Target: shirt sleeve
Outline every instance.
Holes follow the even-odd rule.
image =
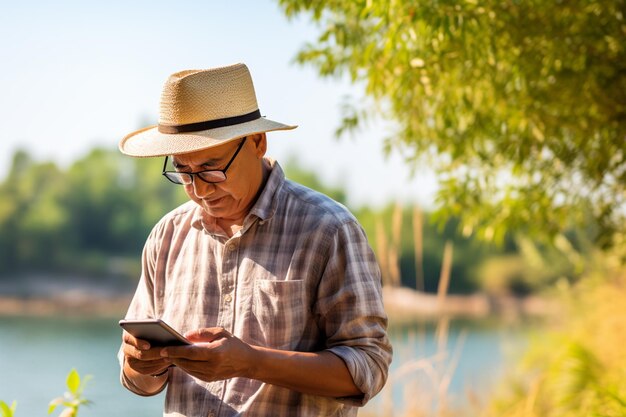
[[[342,225],[337,231],[329,246],[328,260],[320,282],[315,310],[320,327],[326,335],[326,348],[343,360],[352,376],[355,384],[364,395],[356,397],[341,398],[337,400],[350,405],[363,406],[382,389],[386,381],[392,356],[392,348],[387,335],[387,317],[383,308],[380,270],[363,230],[356,222],[352,221]]]
[[[155,318],[154,297],[154,284],[153,279],[156,262],[156,240],[157,228],[155,227],[148,238],[142,252],[142,273],[135,293],[132,299],[125,318],[128,319],[142,319]],[[133,393],[143,396],[156,395],[157,393],[148,394],[137,387],[126,376],[123,371],[124,367],[124,355],[121,346],[118,355],[118,359],[120,366],[120,381],[123,386]]]

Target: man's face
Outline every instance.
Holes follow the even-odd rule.
[[[226,172],[226,180],[219,183],[210,184],[195,176],[192,184],[184,186],[187,195],[204,209],[205,213],[212,217],[232,221],[242,221],[254,203],[263,181],[263,159],[266,149],[266,139],[265,134],[249,135],[246,141]],[[207,170],[220,170],[224,169],[235,153],[237,148],[243,139],[238,139],[220,146],[201,151],[174,156],[171,161],[178,172],[197,172]]]

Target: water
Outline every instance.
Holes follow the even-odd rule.
[[[459,320],[419,323],[401,326],[391,326],[390,335],[394,349],[394,357],[387,386],[365,409],[368,415],[381,415],[392,409],[394,415],[404,415],[406,409],[433,411],[444,409],[459,409],[466,410],[474,404],[484,405],[509,368],[514,365],[526,346],[531,322],[505,322],[493,319],[483,320]]]
[[[82,375],[92,375],[93,379],[86,385],[85,394],[94,404],[80,409],[79,417],[97,417],[130,415],[138,417],[158,416],[162,414],[163,395],[145,398],[134,395],[119,384],[119,365],[116,357],[120,344],[121,332],[116,320],[25,318],[0,318],[0,398],[6,402],[17,401],[16,417],[27,417],[46,416],[49,401],[65,392],[65,377],[73,367]]]
[[[125,390],[119,383],[119,366],[116,358],[120,342],[120,330],[115,319],[45,318],[14,318],[0,317],[0,399],[6,402],[17,401],[16,417],[46,416],[49,401],[65,392],[65,377],[73,367],[82,375],[92,374],[93,378],[88,384],[84,395],[94,403],[78,412],[80,417],[106,417],[116,415],[131,415],[137,417],[159,416],[162,412],[163,394],[149,398],[139,397]],[[521,327],[507,326],[500,323],[451,321],[447,337],[447,357],[441,362],[431,361],[429,366],[453,368],[449,389],[450,398],[462,404],[468,386],[485,394],[500,375],[508,347],[523,345],[525,331]],[[432,372],[420,367],[401,375],[412,367],[406,364],[417,359],[436,355],[439,350],[435,324],[413,324],[389,329],[395,353],[391,372],[392,378],[388,388],[390,394],[381,394],[365,408],[365,412],[377,413],[388,395],[393,401],[395,410],[401,409],[402,403],[407,401],[407,388],[413,383],[424,383],[416,388],[422,396],[432,384]],[[457,366],[453,367],[455,348],[460,352]]]

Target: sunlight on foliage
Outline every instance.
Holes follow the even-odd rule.
[[[320,35],[302,48],[295,61],[315,67],[321,76],[349,76],[374,103],[359,99],[354,105],[341,104],[345,111],[340,132],[358,129],[365,113],[397,122],[398,128],[384,147],[401,150],[411,166],[430,165],[438,173],[441,189],[438,195],[441,222],[454,215],[463,218],[461,229],[491,241],[502,241],[506,232],[514,230],[549,239],[573,224],[582,225],[592,220],[599,227],[595,240],[605,247],[615,243],[613,238],[626,232],[626,32],[625,0],[524,1],[520,2],[478,1],[411,2],[407,1],[278,0],[287,17],[306,15],[318,24]]]
[[[623,383],[626,377],[626,316],[626,305],[623,301],[626,296],[626,268],[617,261],[606,256],[597,264],[602,266],[588,272],[584,280],[567,292],[566,307],[559,320],[550,328],[538,332],[533,340],[521,366],[491,403],[490,410],[484,415],[492,417],[500,416],[523,417],[539,416],[546,417],[578,417],[595,416],[614,417],[626,415],[626,389]]]

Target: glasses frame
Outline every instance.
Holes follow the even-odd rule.
[[[162,173],[163,176],[171,182],[178,185],[192,185],[194,181],[194,177],[197,176],[202,181],[211,184],[220,183],[227,180],[226,172],[231,165],[242,148],[247,138],[245,136],[238,146],[235,152],[227,164],[223,169],[212,169],[195,172],[166,171],[167,164],[169,156],[165,157]],[[220,172],[224,177],[223,179],[216,181],[209,181],[202,177],[202,174],[208,172]],[[174,178],[187,175],[191,181],[187,184],[175,180]],[[175,174],[171,177],[167,174]]]

